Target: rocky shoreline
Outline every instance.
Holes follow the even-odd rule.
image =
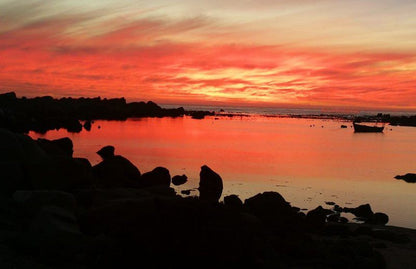
[[[219,203],[223,188],[222,177],[206,165],[201,167],[198,196],[178,195],[172,186],[186,184],[186,175],[171,176],[169,170],[163,167],[157,167],[151,171],[143,173],[127,159],[115,153],[114,147],[108,145],[97,152],[104,160],[93,167],[87,159],[74,158],[72,141],[68,138],[53,140],[40,139],[34,140],[27,136],[0,128],[1,167],[0,205],[0,268],[131,268],[140,267],[163,268],[324,268],[405,268],[402,264],[412,264],[416,257],[415,230],[385,226],[389,216],[380,212],[373,212],[369,204],[353,208],[342,208],[332,203],[330,209],[321,206],[305,214],[288,202],[278,192],[264,192],[242,201],[235,195],[227,196]],[[353,224],[341,216],[341,212],[349,212],[364,220],[366,224]]]
[[[228,113],[222,110],[217,112],[213,111],[192,111],[186,110],[182,107],[166,109],[161,107],[152,101],[146,102],[137,102],[127,103],[125,98],[121,98],[103,99],[99,97],[93,98],[65,98],[55,99],[50,96],[37,97],[33,98],[18,98],[14,92],[0,94],[0,128],[5,128],[15,132],[26,133],[30,131],[34,131],[38,133],[45,133],[50,130],[63,128],[71,132],[80,132],[83,128],[88,131],[90,130],[94,120],[125,120],[129,118],[156,117],[178,117],[189,116],[195,119],[203,119],[207,116],[224,117],[249,117],[250,115],[243,113]],[[392,116],[389,114],[378,113],[377,115],[360,116],[348,115],[330,115],[326,114],[314,115],[262,115],[266,117],[281,117],[304,118],[327,119],[336,119],[346,121],[356,121],[379,122],[389,123],[390,125],[411,126],[416,126],[416,115],[410,116]]]

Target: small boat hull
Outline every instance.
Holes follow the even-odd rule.
[[[353,124],[355,133],[356,132],[364,132],[366,133],[371,132],[375,132],[379,133],[383,132],[384,128],[384,126],[381,127],[377,126],[370,126],[354,123]]]

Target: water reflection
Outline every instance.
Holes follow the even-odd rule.
[[[197,185],[200,167],[205,163],[220,174],[224,180],[224,194],[237,193],[243,199],[261,191],[270,190],[277,190],[296,206],[310,208],[331,200],[342,206],[346,205],[353,206],[363,203],[370,203],[374,210],[388,213],[391,218],[391,224],[416,228],[416,219],[414,215],[416,208],[416,184],[411,185],[394,179],[395,175],[415,171],[416,163],[416,128],[406,127],[387,127],[384,134],[374,133],[354,133],[348,122],[345,129],[339,127],[346,122],[328,120],[254,117],[246,118],[208,118],[204,120],[195,120],[186,118],[156,118],[134,119],[123,122],[111,121],[98,121],[94,123],[90,132],[84,131],[78,134],[70,134],[63,130],[48,132],[44,137],[51,139],[68,136],[74,141],[74,156],[87,157],[94,165],[101,160],[95,152],[103,146],[110,144],[115,146],[116,152],[128,158],[143,172],[149,171],[158,166],[165,166],[171,171],[171,175],[186,174],[191,181],[184,188],[189,188]],[[41,137],[36,134],[30,133],[31,137]]]

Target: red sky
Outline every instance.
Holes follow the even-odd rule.
[[[21,2],[0,0],[0,92],[14,91],[20,96],[52,95],[56,97],[67,96],[80,96],[125,97],[129,100],[152,100],[159,103],[210,104],[218,102],[233,105],[282,105],[383,108],[406,110],[416,110],[416,21],[416,5],[409,1],[351,1],[347,4],[343,1],[309,0],[281,1],[262,0],[258,1],[179,1],[174,3],[158,0],[151,4],[128,0],[112,1],[90,1],[87,6],[82,1],[29,1]]]

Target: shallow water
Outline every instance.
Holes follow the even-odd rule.
[[[416,172],[416,128],[386,126],[384,133],[354,133],[349,123],[332,120],[262,117],[255,117],[221,117],[217,119],[210,117],[203,120],[195,120],[188,117],[180,118],[155,118],[133,119],[124,122],[116,121],[96,121],[90,132],[84,131],[77,134],[68,133],[64,130],[51,131],[43,135],[29,133],[33,138],[42,137],[52,139],[68,136],[74,141],[74,156],[88,158],[93,165],[100,161],[100,157],[94,153],[103,146],[111,144],[115,146],[117,154],[123,155],[137,165],[141,172],[149,171],[158,166],[168,167],[172,175],[185,174],[190,178],[189,182],[177,189],[186,189],[198,186],[200,165],[206,164],[221,175],[224,181],[224,195],[238,194],[243,200],[259,192],[271,190],[278,191],[295,206],[311,209],[330,200],[341,206],[353,207],[365,203],[370,203],[374,212],[386,212],[390,217],[390,225],[416,228],[416,185],[394,179],[394,175]],[[349,125],[348,129],[340,129],[341,124]]]

